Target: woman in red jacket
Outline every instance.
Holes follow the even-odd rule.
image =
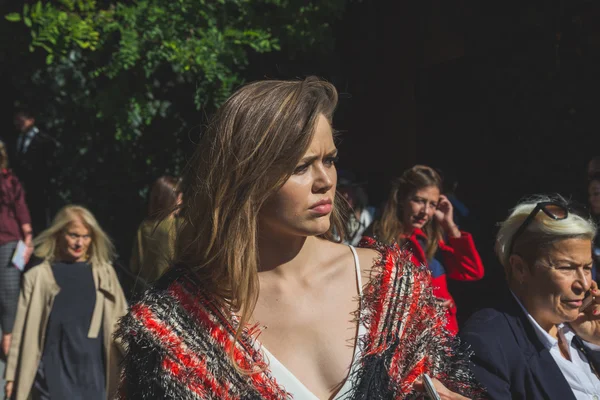
[[[427,265],[431,271],[434,294],[447,309],[448,316],[447,329],[453,333],[457,333],[456,307],[447,287],[446,277],[454,280],[473,281],[481,279],[484,274],[484,268],[470,233],[460,231],[454,222],[453,215],[453,208],[449,200],[441,193],[442,181],[438,173],[430,167],[417,165],[403,172],[401,177],[393,182],[391,191],[380,220],[374,223],[373,231],[374,237],[385,243],[399,242],[411,251],[414,263]]]
[[[8,168],[8,159],[5,145],[0,140],[0,327],[2,331],[2,339],[0,345],[2,352],[6,356],[10,347],[11,335],[16,314],[20,287],[21,271],[12,265],[12,259],[19,240],[23,240],[27,247],[24,256],[24,263],[28,261],[32,251],[32,231],[30,215],[25,200],[25,193],[18,179]]]

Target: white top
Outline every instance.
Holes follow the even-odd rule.
[[[269,369],[272,375],[275,379],[286,391],[292,395],[294,400],[319,400],[319,398],[315,395],[292,373],[274,356],[262,345],[263,352],[269,362]],[[366,327],[361,323],[358,328],[358,334],[355,340],[355,346],[353,359],[349,374],[344,384],[333,399],[338,400],[346,399],[350,394],[356,376],[355,372],[359,367],[358,363],[361,353],[358,339],[366,334]],[[359,260],[354,246],[349,246],[353,254],[355,263],[357,282],[360,297],[359,304],[360,308],[362,304],[362,283]]]
[[[577,400],[600,400],[600,380],[592,371],[585,354],[578,350],[573,341],[575,334],[568,324],[561,324],[557,326],[558,330],[558,334],[564,342],[568,344],[567,349],[571,360],[568,360],[561,355],[557,339],[553,337],[541,327],[527,311],[513,292],[513,295],[531,323],[537,336],[542,343],[549,351],[572,390]],[[593,351],[599,351],[600,347],[591,343],[585,342],[586,346]]]

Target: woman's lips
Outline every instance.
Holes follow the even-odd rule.
[[[331,203],[327,204],[322,204],[311,208],[311,212],[312,211],[318,214],[327,214],[331,212],[333,207]]]
[[[320,215],[324,215],[329,214],[332,210],[333,207],[332,200],[327,198],[314,203],[310,208],[310,210],[315,213]]]
[[[583,300],[564,300],[563,302],[573,308],[579,308],[582,306],[583,302]]]

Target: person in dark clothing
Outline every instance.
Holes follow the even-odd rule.
[[[50,215],[49,198],[55,160],[55,154],[58,142],[48,134],[40,130],[36,125],[34,116],[27,111],[20,111],[15,114],[14,123],[19,133],[14,144],[12,158],[16,175],[19,176],[28,195],[29,205],[34,233],[38,234],[49,225]]]
[[[13,265],[12,259],[20,239],[27,247],[23,261],[27,262],[31,254],[32,248],[32,235],[31,220],[25,198],[25,194],[20,182],[8,167],[8,157],[4,143],[0,141],[0,324],[2,331],[2,351],[5,357],[8,352],[17,306],[20,285],[21,271]]]
[[[596,225],[586,216],[573,213],[573,204],[558,196],[536,196],[517,205],[501,226],[496,239],[496,252],[505,272],[506,281],[498,284],[504,288],[494,306],[476,312],[461,329],[460,336],[473,350],[472,369],[480,383],[487,389],[490,399],[566,400],[595,399],[600,397],[600,318],[600,292],[597,285],[591,278],[592,260],[591,255],[592,241],[596,233]],[[591,301],[587,308],[585,299],[588,295]]]
[[[127,304],[116,274],[111,264],[114,252],[112,244],[92,214],[85,208],[71,205],[64,208],[57,214],[52,225],[35,238],[36,255],[45,261],[24,273],[21,292],[5,374],[6,386],[5,391],[8,398],[14,394],[15,400],[36,399],[73,399],[102,400],[114,398],[120,371],[120,363],[123,349],[112,338],[118,319],[126,313]]]

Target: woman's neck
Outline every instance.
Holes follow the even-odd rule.
[[[278,275],[282,277],[304,276],[306,272],[314,267],[314,262],[309,261],[314,258],[316,253],[314,250],[321,238],[311,237],[272,235],[261,235],[259,239],[259,273],[266,273]]]
[[[518,288],[513,287],[511,289],[523,306],[531,316],[537,323],[541,328],[555,338],[557,337],[557,328],[555,324],[551,322],[546,322],[540,313],[536,311],[536,309],[533,305],[531,300],[526,296],[526,290],[521,290]]]
[[[400,235],[401,238],[408,238],[412,236],[414,232],[414,228],[411,226],[406,227],[408,228],[402,228]]]

